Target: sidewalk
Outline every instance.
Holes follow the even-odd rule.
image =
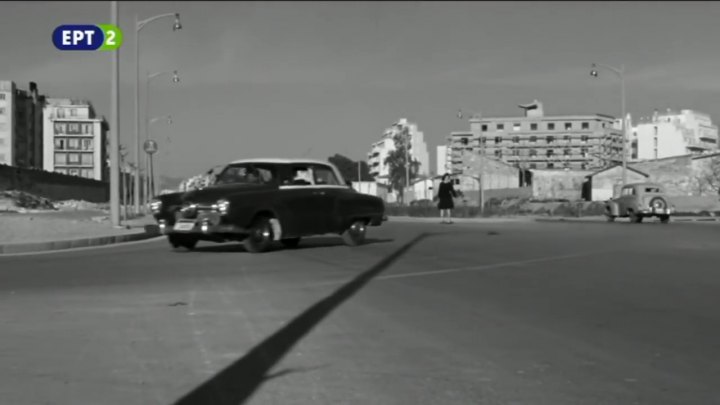
[[[588,223],[607,222],[605,216],[590,216],[586,217],[550,217],[536,218],[536,222],[571,222]],[[670,223],[677,222],[720,222],[720,217],[698,216],[687,217],[681,216],[676,217],[671,217]],[[628,218],[620,218],[615,220],[618,222],[629,222]],[[657,221],[657,218],[651,218],[650,221]]]
[[[490,217],[468,218],[452,218],[455,223],[486,223],[521,222],[564,222],[587,223],[593,223],[606,222],[606,218],[602,216],[572,217],[550,217],[528,216],[519,216],[515,217]],[[388,222],[403,222],[426,223],[438,223],[442,220],[438,217],[420,217],[398,216],[388,216]],[[671,222],[720,222],[720,217],[696,216],[698,217],[672,217]],[[628,222],[627,218],[622,218],[615,220],[618,222]]]
[[[124,228],[113,228],[105,213],[98,211],[74,211],[70,212],[56,211],[20,214],[16,213],[0,213],[0,254],[36,252],[103,245],[147,239],[159,235],[159,231],[155,225],[154,219],[150,216],[139,217],[128,221]]]

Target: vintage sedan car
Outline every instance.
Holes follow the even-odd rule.
[[[619,196],[606,202],[606,209],[605,216],[610,223],[619,217],[629,217],[632,223],[641,223],[645,217],[658,217],[662,223],[669,223],[671,215],[675,213],[675,207],[671,205],[669,199],[661,185],[653,183],[633,183],[623,187]]]
[[[355,191],[333,164],[324,161],[300,159],[247,159],[233,162],[216,172],[213,183],[199,189],[162,195],[151,203],[152,212],[162,232],[174,248],[182,247],[192,250],[200,240],[218,242],[241,241],[249,252],[256,253],[268,251],[276,241],[287,247],[296,247],[302,238],[316,235],[339,234],[347,245],[355,246],[364,243],[368,226],[380,226],[386,218],[383,199]]]

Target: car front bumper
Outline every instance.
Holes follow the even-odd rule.
[[[182,218],[177,218],[172,224],[165,219],[158,219],[158,224],[160,231],[163,235],[174,234],[196,234],[200,235],[225,234],[245,234],[250,233],[248,229],[243,228],[230,224],[223,223],[221,216],[217,213],[210,212],[208,213],[199,213],[197,217],[192,219]]]
[[[640,211],[643,215],[670,215],[674,214],[675,210],[672,208],[665,208],[661,209],[653,208],[647,208]]]

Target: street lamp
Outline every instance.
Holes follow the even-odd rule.
[[[622,143],[622,187],[627,183],[627,158],[626,145],[627,141],[626,114],[626,102],[625,79],[625,68],[623,64],[619,69],[605,64],[593,63],[591,67],[590,75],[593,77],[599,77],[598,68],[604,68],[613,72],[619,77],[621,84],[621,121]]]
[[[182,29],[179,17],[179,13],[164,13],[141,21],[136,13],[135,18],[135,69],[136,71],[135,84],[135,159],[139,164],[140,158],[140,111],[139,100],[140,86],[139,35],[142,29],[150,23],[163,18],[174,17],[173,32]],[[138,186],[135,190],[135,211],[140,214],[140,191]],[[140,174],[138,169],[135,174],[135,184],[140,184]]]
[[[120,173],[119,118],[119,49],[114,49],[112,53],[111,88],[111,101],[110,105],[111,119],[110,126],[111,130],[110,135],[110,211],[111,222],[114,227],[120,227],[120,203],[119,199],[120,183]],[[118,1],[111,1],[111,25],[118,26]]]
[[[150,99],[149,97],[150,83],[152,79],[165,75],[172,75],[172,82],[176,84],[180,82],[180,78],[177,70],[171,71],[164,71],[151,73],[147,73],[145,95],[146,95],[145,106],[145,125],[146,141],[148,138],[148,133],[149,105]]]

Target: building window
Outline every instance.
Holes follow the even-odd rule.
[[[93,163],[93,154],[89,153],[83,153],[81,157],[81,163],[84,165],[93,165],[94,161]]]
[[[514,156],[518,156],[521,154],[518,152],[521,152],[517,149],[513,149],[512,151],[512,155]]]
[[[554,156],[554,150],[550,149],[546,151],[546,156],[549,157]]]
[[[563,138],[564,141],[566,142],[570,142],[571,140],[571,136],[569,135],[565,135]]]
[[[582,163],[581,168],[583,170],[587,170],[587,166],[588,167],[587,163]]]
[[[654,126],[654,135],[657,136],[658,134],[658,127],[656,126]]]
[[[0,100],[5,100],[6,98],[5,93],[0,93]]]
[[[468,145],[468,138],[464,137],[460,139],[462,145]]]
[[[90,179],[94,178],[94,170],[92,169],[82,169],[81,172],[81,176],[85,178],[90,178]]]
[[[62,108],[58,108],[56,109],[57,117],[60,118],[65,118],[65,110]]]
[[[546,141],[549,145],[550,144],[554,143],[555,139],[555,137],[553,136],[548,136],[546,137]]]
[[[53,170],[57,173],[65,175],[67,174],[67,170],[63,168],[56,168],[58,169]]]
[[[531,156],[536,156],[537,154],[537,150],[533,149],[530,149],[529,154]]]
[[[54,141],[55,147],[55,149],[60,150],[64,150],[65,148],[65,139],[60,139],[56,138]]]
[[[555,130],[555,123],[548,123],[547,125],[547,129],[550,130]]]
[[[581,153],[585,158],[588,153],[588,148],[581,148]]]
[[[497,136],[497,138],[496,136],[494,140],[496,145],[497,144],[498,144],[502,142],[502,137]]]
[[[581,138],[581,142],[585,143],[588,142],[589,138],[590,137],[586,135],[582,135]]]
[[[565,148],[563,153],[565,156],[569,156],[571,153],[571,149],[567,148]]]
[[[514,144],[515,143],[519,143],[519,136],[514,136],[512,140]]]
[[[63,123],[54,123],[54,130],[55,134],[65,134],[65,124]]]
[[[69,123],[67,129],[67,133],[74,134],[80,134],[80,124],[78,123]]]
[[[73,108],[71,108],[70,111],[70,116],[72,117],[76,117],[77,115],[77,109]]]
[[[6,108],[2,107],[0,107],[0,115],[4,115],[6,112]]]
[[[55,153],[54,160],[55,158],[55,164],[58,165],[63,165],[67,164],[67,154],[65,153]]]
[[[79,176],[80,172],[80,170],[78,169],[69,169],[68,172],[69,175],[74,176]]]
[[[6,145],[5,144],[5,138],[0,138],[0,146]]]
[[[535,163],[530,163],[529,166],[530,169],[535,169],[537,168],[537,164]]]
[[[71,150],[79,150],[80,148],[80,139],[76,138],[69,138],[68,141],[68,149]]]
[[[4,163],[7,164],[5,154],[0,153],[0,163]]]
[[[532,143],[537,142],[537,137],[535,136],[531,136],[529,140]]]
[[[582,122],[581,127],[584,130],[588,130],[589,128],[589,123],[587,122]]]
[[[481,129],[484,133],[485,132],[488,130],[488,126],[485,124],[484,123],[481,127]]]
[[[496,129],[499,131],[503,131],[504,129],[504,124],[496,124]]]
[[[494,154],[497,157],[501,157],[502,155],[502,151],[500,150],[496,150],[495,149]]]
[[[536,131],[538,128],[538,124],[536,123],[532,123],[530,124],[530,128],[532,131]]]
[[[67,160],[68,164],[79,164],[80,162],[80,154],[78,153],[70,153],[66,156],[68,156]]]
[[[606,128],[606,123],[603,122],[601,125],[602,128]]]
[[[549,169],[553,169],[554,167],[554,163],[547,163],[547,168]]]
[[[89,151],[89,150],[93,150],[93,139],[82,139],[82,150]]]
[[[520,131],[521,127],[521,124],[519,123],[514,123],[513,126],[513,130],[516,131]]]
[[[572,123],[570,122],[566,122],[565,125],[565,130],[571,130],[572,128]]]

